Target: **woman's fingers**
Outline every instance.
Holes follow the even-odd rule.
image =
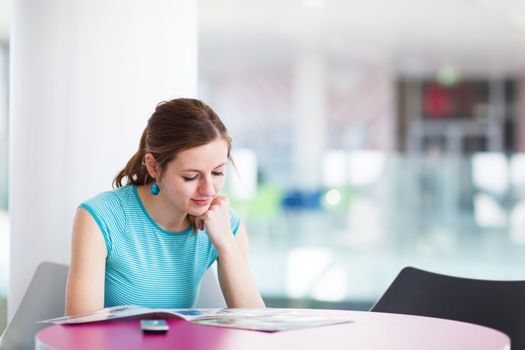
[[[222,207],[230,208],[229,207],[229,201],[227,197],[223,196],[218,196],[214,198],[208,210],[209,211],[214,211],[219,209]]]
[[[219,242],[222,238],[222,233],[231,231],[229,219],[229,201],[227,197],[223,196],[216,196],[212,201],[207,211],[202,215],[196,218],[195,222],[197,229],[202,230],[206,229],[208,233],[214,242],[214,244]]]

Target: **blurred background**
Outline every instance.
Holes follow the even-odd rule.
[[[248,228],[252,270],[267,306],[369,309],[403,267],[408,265],[448,274],[491,279],[525,279],[525,141],[525,1],[511,0],[367,0],[298,0],[257,2],[253,0],[202,0],[198,2],[198,96],[215,109],[226,124],[233,139],[236,170],[231,169],[225,190]],[[9,228],[7,201],[9,1],[0,0],[0,331],[5,327]]]
[[[8,205],[8,137],[8,97],[9,75],[9,35],[11,4],[10,0],[0,0],[0,335],[5,328],[7,321],[7,299],[9,260],[9,228]]]

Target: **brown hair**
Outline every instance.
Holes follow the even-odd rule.
[[[142,185],[151,183],[155,180],[150,176],[144,163],[144,157],[146,153],[151,153],[159,166],[160,170],[159,178],[170,161],[174,159],[179,152],[207,144],[220,137],[226,141],[228,146],[228,157],[230,161],[231,139],[224,125],[218,116],[208,105],[197,99],[181,98],[159,103],[149,120],[140,140],[139,149],[122,170],[118,173],[113,182],[113,187],[121,187],[126,177],[126,185]]]

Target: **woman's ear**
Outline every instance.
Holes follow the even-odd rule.
[[[157,179],[159,171],[157,161],[156,161],[151,153],[146,153],[144,157],[144,162],[146,167],[149,174],[152,178]]]

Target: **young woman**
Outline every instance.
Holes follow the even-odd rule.
[[[237,214],[229,208],[228,199],[219,193],[223,185],[227,162],[230,158],[231,140],[225,127],[215,112],[203,102],[193,99],[175,99],[158,105],[143,133],[138,151],[116,177],[114,183],[116,189],[102,193],[80,205],[74,220],[71,261],[66,292],[66,315],[76,315],[90,312],[106,307],[131,304],[159,308],[186,308],[194,306],[202,276],[208,267],[217,259],[219,282],[228,307],[264,307],[264,303],[256,287],[248,267],[248,241],[246,231]]]

